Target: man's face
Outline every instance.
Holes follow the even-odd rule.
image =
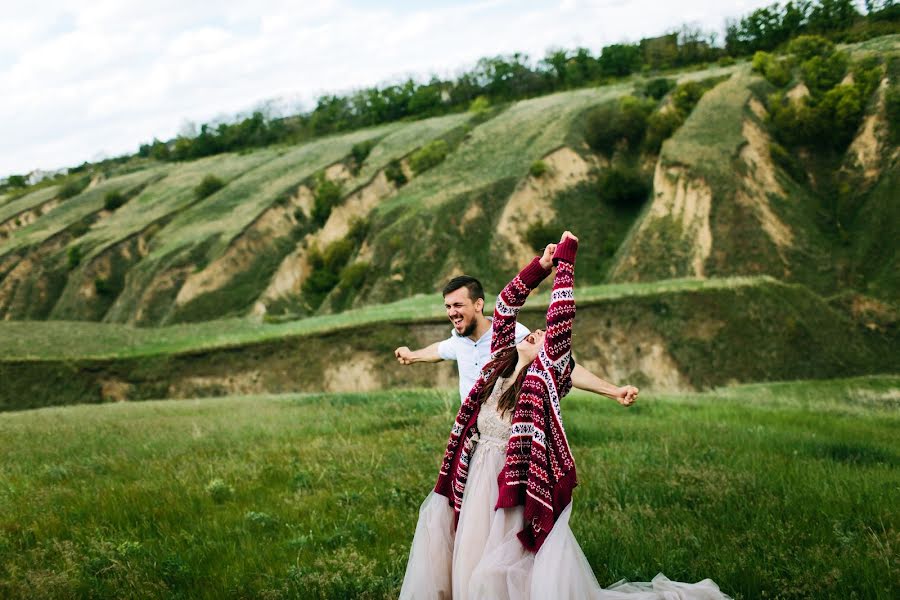
[[[458,334],[465,337],[471,335],[475,330],[477,326],[477,316],[481,315],[484,303],[483,299],[478,299],[474,301],[469,297],[469,292],[467,288],[462,287],[444,296],[445,306],[447,315]]]

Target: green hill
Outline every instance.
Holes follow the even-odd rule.
[[[593,304],[579,317],[586,329],[608,344],[586,343],[582,358],[606,375],[674,389],[693,389],[735,381],[833,376],[896,370],[889,345],[895,340],[898,287],[897,210],[898,145],[890,98],[897,96],[900,36],[887,36],[822,56],[842,68],[843,79],[815,89],[807,64],[792,56],[668,74],[670,82],[640,78],[417,121],[397,122],[305,142],[180,162],[136,161],[90,179],[77,173],[62,184],[0,197],[0,316],[5,319],[2,369],[22,380],[5,391],[7,407],[56,403],[39,377],[41,363],[59,378],[81,380],[65,401],[233,392],[244,388],[207,372],[206,356],[248,374],[266,352],[325,342],[355,356],[357,343],[372,354],[363,363],[374,387],[427,381],[435,372],[396,371],[388,351],[410,338],[427,342],[445,335],[435,293],[454,274],[472,273],[494,292],[544,243],[567,227],[582,237],[578,282],[588,295],[617,315],[641,333],[632,335],[619,320],[615,336],[603,338],[604,317]],[[839,146],[804,143],[790,126],[837,94],[855,98],[857,126]],[[271,379],[249,376],[248,391],[328,388],[297,371]],[[814,356],[793,359],[791,335],[817,346]],[[647,339],[626,352],[616,350],[617,336]],[[747,336],[765,335],[743,365]],[[732,357],[717,368],[713,355]],[[637,296],[620,295],[637,282]]]

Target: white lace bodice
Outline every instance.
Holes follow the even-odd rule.
[[[511,383],[506,379],[498,379],[492,392],[481,407],[477,421],[477,425],[479,433],[479,442],[497,446],[505,450],[508,443],[512,417],[511,412],[501,415],[497,408],[499,399],[507,385]]]

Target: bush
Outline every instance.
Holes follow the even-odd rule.
[[[893,85],[887,89],[886,96],[885,95],[887,121],[889,126],[891,144],[900,144],[900,87]]]
[[[338,283],[340,279],[339,274],[348,261],[355,248],[352,241],[345,238],[331,243],[321,252],[315,247],[311,248],[308,257],[312,270],[302,286],[302,293],[309,306],[313,309],[319,308],[325,298]]]
[[[357,246],[361,245],[367,236],[370,228],[370,223],[368,219],[364,217],[354,217],[350,224],[347,238],[353,242]]]
[[[106,194],[104,200],[104,208],[108,211],[114,211],[125,203],[126,199],[122,193],[118,191],[111,191]]]
[[[717,63],[720,67],[724,67],[731,66],[736,64],[736,60],[732,56],[724,55],[718,59]]]
[[[772,143],[769,147],[771,157],[774,163],[788,173],[795,181],[802,182],[807,182],[807,173],[794,155],[789,152],[782,146],[776,143]]]
[[[394,159],[385,167],[385,177],[397,187],[401,187],[407,183],[407,179],[403,171],[401,163],[398,159]]]
[[[780,94],[771,96],[769,102],[771,119],[779,138],[788,146],[816,146],[825,144],[837,150],[842,150],[850,143],[863,115],[863,101],[858,87],[854,85],[839,85],[828,91],[817,104],[810,101],[809,97],[797,102],[789,102]]]
[[[777,58],[767,52],[761,51],[757,51],[754,55],[752,61],[752,70],[761,74],[775,87],[784,87],[791,79],[791,71],[789,61]]]
[[[96,277],[94,283],[95,290],[98,296],[105,298],[114,298],[120,291],[115,281],[109,278]]]
[[[802,35],[793,39],[787,46],[787,52],[794,55],[801,61],[808,60],[816,56],[828,57],[834,52],[835,48],[833,43],[827,39],[820,36],[812,35]]]
[[[529,169],[529,173],[532,177],[539,178],[543,176],[547,172],[548,168],[545,162],[541,160],[537,160],[532,163]]]
[[[221,179],[208,173],[194,189],[195,198],[198,200],[208,197],[225,186],[225,183]]]
[[[369,140],[352,145],[351,154],[354,165],[354,172],[358,171],[376,144],[376,140]]]
[[[413,153],[410,157],[410,167],[414,173],[419,174],[439,164],[445,159],[449,152],[449,146],[445,140],[439,139],[431,142]]]
[[[558,228],[549,223],[544,223],[541,219],[531,224],[527,229],[525,233],[525,238],[528,243],[535,251],[540,252],[549,244],[558,241],[560,233]]]
[[[314,196],[314,203],[312,213],[312,221],[320,226],[326,222],[332,210],[340,201],[342,197],[342,189],[340,184],[325,178],[324,173],[319,173],[317,180]]]
[[[663,78],[657,78],[646,82],[643,88],[643,93],[647,96],[659,100],[667,94],[675,85],[674,80]]]
[[[821,95],[838,84],[846,74],[848,65],[848,56],[842,52],[836,52],[827,57],[815,56],[803,62],[800,67],[801,77],[809,89],[811,94],[815,96]]]
[[[623,142],[630,149],[636,148],[642,141],[647,123],[647,118],[655,106],[655,102],[651,100],[641,100],[633,96],[624,96],[618,103],[602,105],[592,110],[587,116],[585,137],[588,144],[595,150],[611,155],[619,144]]]
[[[681,112],[674,108],[666,111],[658,111],[650,115],[648,119],[644,145],[647,152],[654,153],[658,153],[663,142],[670,137],[683,124],[685,117]]]
[[[89,231],[91,226],[93,223],[93,219],[89,216],[74,223],[68,228],[68,232],[75,238],[83,236]]]
[[[67,265],[69,270],[72,270],[80,264],[82,256],[81,247],[79,246],[70,246],[67,250]]]
[[[602,201],[624,208],[639,206],[644,203],[650,191],[650,184],[637,168],[626,166],[618,166],[605,170],[600,177],[598,183],[598,193]]]
[[[87,187],[90,182],[90,177],[78,177],[80,178],[69,179],[61,188],[57,195],[60,199],[67,199],[78,195]]]
[[[678,86],[672,94],[672,102],[676,109],[680,111],[685,115],[689,114],[705,92],[706,88],[698,82],[694,81],[690,81]]]
[[[340,287],[346,290],[359,289],[364,282],[370,268],[370,263],[363,261],[359,261],[347,266],[341,271],[339,278],[339,283]]]
[[[478,114],[483,113],[490,108],[490,102],[488,98],[484,96],[478,96],[471,102],[468,109],[470,113]]]

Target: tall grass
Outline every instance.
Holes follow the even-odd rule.
[[[399,589],[419,504],[432,485],[458,400],[452,391],[409,391],[397,393],[266,396],[62,408],[0,414],[0,596],[43,598],[394,597]],[[697,395],[644,397],[628,411],[609,401],[576,395],[563,402],[567,429],[581,481],[575,492],[573,529],[603,586],[622,578],[650,580],[659,570],[678,580],[712,579],[736,598],[894,598],[900,593],[898,506],[900,501],[899,378],[877,377],[837,381],[743,386]]]

